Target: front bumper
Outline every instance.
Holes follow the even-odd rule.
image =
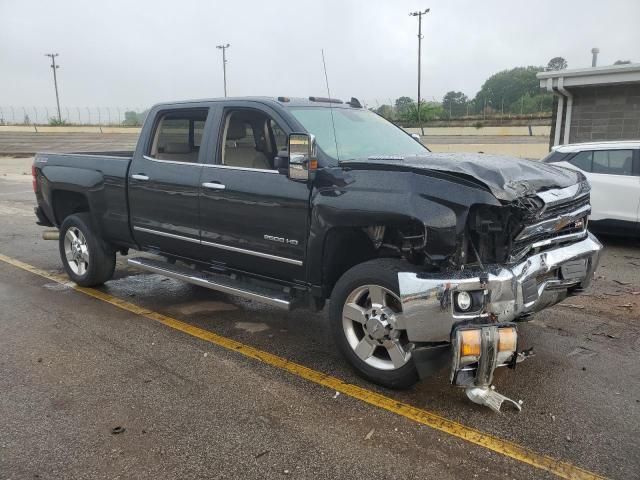
[[[509,322],[554,304],[563,299],[570,287],[588,287],[597,266],[602,244],[589,232],[584,239],[575,243],[533,255],[517,264],[508,266],[500,265],[487,266],[483,269],[469,269],[441,274],[402,272],[398,274],[400,295],[403,309],[402,322],[410,341],[416,343],[432,343],[451,342],[454,330],[461,325],[483,325]],[[455,296],[460,291],[473,292],[478,304],[471,311],[463,312],[456,307]]]

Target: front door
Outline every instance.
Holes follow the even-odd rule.
[[[137,243],[146,249],[188,258],[197,258],[200,252],[199,211],[199,199],[200,177],[203,169],[200,148],[202,142],[208,110],[202,108],[161,111],[148,137],[149,141],[145,148],[138,148],[129,171],[129,200],[131,221],[134,237]]]
[[[246,102],[225,109],[221,118],[221,135],[214,155],[204,167],[201,179],[200,222],[203,254],[211,261],[223,263],[231,267],[285,280],[301,280],[305,279],[303,267],[307,238],[310,189],[307,184],[291,180],[274,168],[274,159],[280,150],[285,149],[288,127],[276,113],[259,105],[248,107]]]

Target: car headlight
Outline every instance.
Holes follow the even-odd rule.
[[[472,304],[472,298],[470,294],[465,291],[460,291],[456,296],[456,306],[461,310],[465,312],[471,308]]]

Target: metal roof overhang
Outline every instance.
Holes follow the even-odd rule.
[[[640,82],[640,63],[635,63],[631,64],[617,65],[576,69],[568,69],[555,71],[541,72],[537,74],[541,88],[553,89],[558,87],[559,78],[563,78],[563,87],[577,87]]]

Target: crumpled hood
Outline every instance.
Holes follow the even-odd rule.
[[[429,153],[424,155],[393,158],[376,157],[365,160],[354,160],[340,161],[342,165],[362,168],[371,165],[381,166],[388,165],[394,169],[402,168],[415,171],[436,171],[473,177],[487,186],[494,196],[500,200],[508,201],[540,191],[555,188],[565,188],[580,182],[585,178],[581,173],[568,169],[556,167],[540,162],[510,157],[480,154],[458,153]]]

